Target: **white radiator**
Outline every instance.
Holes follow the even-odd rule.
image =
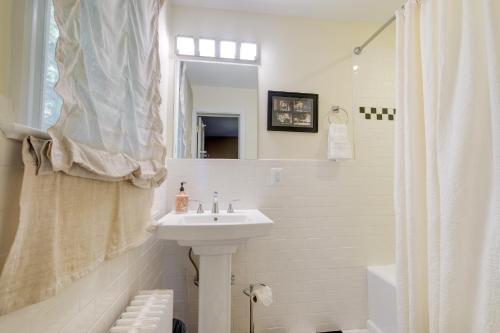
[[[130,303],[115,324],[109,331],[111,333],[172,333],[173,307],[173,290],[145,290],[139,292]]]

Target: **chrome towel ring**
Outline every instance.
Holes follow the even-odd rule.
[[[328,120],[330,124],[334,123],[334,121],[331,117],[339,114],[341,110],[343,112],[345,116],[345,121],[342,123],[346,125],[349,123],[349,113],[343,108],[339,106],[332,106],[331,111],[335,115],[330,115],[328,116]]]

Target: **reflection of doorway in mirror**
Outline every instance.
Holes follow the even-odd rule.
[[[176,85],[175,89],[176,99],[173,112],[173,139],[172,150],[174,158],[228,158],[251,159],[257,158],[258,91],[258,67],[248,65],[178,60],[176,70]],[[202,119],[198,120],[198,116],[238,118],[238,135],[230,139],[226,135],[217,139],[213,136],[198,135],[198,130],[202,124],[207,125]],[[205,143],[214,149],[218,147],[227,148],[229,152],[221,153],[213,152],[212,154],[205,152],[205,149],[198,149],[201,145],[205,148]],[[223,119],[207,119],[216,122],[223,122]]]
[[[196,113],[196,156],[200,159],[237,159],[241,157],[242,153],[240,147],[242,147],[242,117],[238,114],[222,114]]]

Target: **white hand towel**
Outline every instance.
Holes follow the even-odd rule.
[[[343,124],[332,124],[329,126],[328,139],[328,160],[341,160],[352,159],[352,147],[348,137],[348,132],[347,125]]]

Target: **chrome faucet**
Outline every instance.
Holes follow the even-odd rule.
[[[229,202],[229,207],[228,205],[227,213],[232,214],[230,213],[235,213],[235,211],[233,207],[233,203],[236,202],[241,201],[238,199],[234,199]]]
[[[213,199],[212,210],[212,214],[219,214],[218,197],[218,193],[219,192],[215,191],[213,193]]]

